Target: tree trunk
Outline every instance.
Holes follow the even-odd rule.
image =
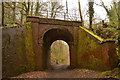
[[[33,2],[30,4],[32,4],[31,7],[31,17],[33,14]]]
[[[28,0],[28,4],[29,5],[25,6],[26,10],[26,16],[30,15],[29,14],[30,8],[30,4],[29,0]],[[24,1],[24,3],[25,3],[25,2]]]
[[[38,1],[36,4],[36,7],[35,16],[39,16],[39,7],[40,5]]]
[[[118,3],[118,23],[119,21],[118,28],[118,52],[119,56],[118,54],[119,58],[120,59],[120,0]],[[120,73],[120,61],[119,59],[119,75]]]
[[[22,4],[21,15],[21,24],[23,24],[23,10],[24,6]]]
[[[48,12],[47,10],[47,14],[46,18],[48,18]]]
[[[4,3],[2,1],[2,26],[4,26]]]
[[[29,15],[30,9],[30,4],[29,0],[28,1],[28,6],[27,15]]]
[[[89,29],[93,31],[92,24],[92,20],[94,13],[94,11],[93,6],[94,2],[89,2],[89,22],[90,24]]]
[[[15,8],[16,10],[16,2],[13,2],[13,21],[15,21],[16,17],[15,10],[16,12]]]
[[[78,0],[79,10],[81,20],[82,24],[83,27],[84,25],[84,23],[81,10],[80,0]]]
[[[52,6],[51,11],[51,18],[53,18],[55,6],[55,2],[51,2],[51,8]]]
[[[108,17],[110,14],[108,8],[107,8],[102,0],[100,0],[104,9],[106,10]]]

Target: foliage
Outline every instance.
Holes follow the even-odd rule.
[[[96,4],[104,8],[107,14],[109,21],[109,23],[108,24],[114,27],[117,27],[118,25],[118,4],[117,3],[119,2],[112,0],[112,3],[110,4],[111,8],[108,8],[106,4],[105,6],[105,3],[101,0],[100,0],[101,2],[101,4]]]
[[[118,34],[117,31],[117,29],[115,28],[106,28],[100,29],[98,26],[98,29],[97,27],[95,31],[94,29],[94,33],[101,37],[105,39],[111,38],[112,39],[116,39]]]
[[[69,56],[70,58],[69,53],[69,47],[70,46],[66,45],[66,43],[60,40],[58,40],[54,42],[51,46],[51,61],[52,63],[61,64],[70,64],[69,61]]]
[[[116,26],[114,27],[118,26],[118,11],[117,6],[118,8],[117,3],[118,2],[113,2],[113,7],[109,10],[110,16],[109,17],[110,23],[108,23],[112,26]]]
[[[110,71],[105,71],[99,74],[98,77],[105,77],[107,75],[109,77],[115,78],[119,78],[119,75],[117,74],[119,69],[117,68],[114,69]]]
[[[83,27],[81,27],[81,28],[93,36],[97,39],[101,41],[102,43],[103,39],[102,38],[94,34],[88,30]]]

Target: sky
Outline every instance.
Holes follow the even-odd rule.
[[[94,5],[95,16],[96,16],[102,19],[106,19],[107,18],[106,13],[107,12],[103,9],[105,8],[99,7],[101,6]],[[88,20],[88,16],[87,18],[86,13],[88,9],[88,0],[80,0],[82,12],[85,20]],[[68,7],[69,11],[74,8],[77,9],[78,9],[78,0],[74,1],[76,0],[67,0],[68,2]],[[109,6],[112,0],[102,0],[105,4],[106,5],[110,8],[110,6]],[[100,0],[93,0],[96,2],[94,3],[100,4]],[[64,6],[66,4],[66,0],[63,0],[62,4],[63,2]]]

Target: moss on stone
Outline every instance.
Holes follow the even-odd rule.
[[[117,40],[115,39],[110,39],[112,38],[107,39],[103,39],[100,37],[96,35],[90,31],[85,28],[80,26],[80,28],[84,30],[89,34],[93,36],[95,38],[101,42],[99,43],[111,42],[115,42]]]
[[[78,39],[78,46],[77,57],[78,65],[80,68],[84,68],[96,70],[103,71],[104,69],[105,64],[104,66],[104,61],[103,57],[104,55],[103,56],[104,52],[103,54],[102,49],[100,42],[96,41],[92,38],[91,37],[89,34],[90,34],[96,38],[100,41],[103,42],[101,41],[105,41],[104,40],[95,35],[91,32],[86,29],[82,28],[80,28],[78,32],[78,36],[79,34]]]
[[[88,30],[83,27],[79,27],[81,28],[93,36],[97,39],[101,41],[101,42],[105,39],[103,39],[100,37],[94,34]]]
[[[97,58],[93,55],[91,55],[89,59],[89,62],[91,69],[95,69],[94,68],[98,70],[101,70],[103,67],[103,61]]]
[[[41,17],[39,16],[34,16],[28,15],[27,17],[39,18]]]
[[[16,62],[17,66],[15,66],[15,72],[13,72],[17,75],[22,73],[26,70],[24,68],[26,59],[25,55],[26,57],[25,46],[25,39],[21,37],[26,36],[24,35],[21,36],[19,33],[16,39],[17,39],[16,49],[17,53],[17,64]]]
[[[31,27],[31,23],[29,22],[27,23],[26,24],[26,32],[24,33],[20,32],[22,33],[16,37],[19,37],[17,38],[17,42],[16,46],[17,52],[18,61],[19,65],[18,63],[15,69],[17,75],[18,74],[19,74],[31,71],[34,71],[35,67],[34,55],[33,46],[32,32]]]
[[[115,44],[116,39],[104,39],[101,43],[101,44],[107,42],[114,42]]]
[[[105,71],[99,74],[98,77],[102,77],[106,75],[111,75],[116,73],[117,71],[118,73],[118,68],[114,68],[113,70],[109,71]],[[118,76],[120,75],[116,75],[118,77],[116,78],[120,78]]]
[[[26,31],[25,44],[26,52],[26,56],[28,67],[28,71],[34,70],[35,64],[34,57],[33,44],[32,33],[31,26],[31,22],[27,22],[29,23],[26,23],[26,29],[27,27]]]

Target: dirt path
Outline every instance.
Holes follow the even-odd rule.
[[[100,72],[95,71],[84,69],[65,69],[69,66],[65,65],[57,65],[53,67],[54,68],[49,70],[43,71],[35,71],[23,74],[20,75],[14,78],[97,78],[98,74],[102,73]]]
[[[48,71],[38,71],[26,73],[18,76],[15,78],[97,78],[97,75],[101,72],[90,71],[92,70],[80,69],[74,69],[72,70],[62,70]]]

